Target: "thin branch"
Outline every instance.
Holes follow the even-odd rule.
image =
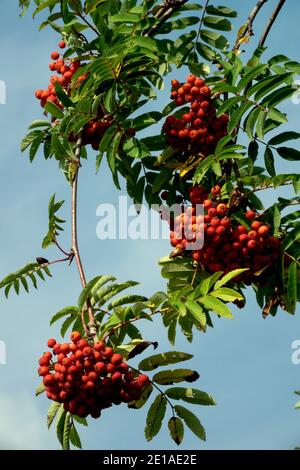
[[[75,157],[77,161],[77,165],[76,172],[73,179],[72,184],[72,251],[76,260],[78,270],[81,281],[82,287],[85,288],[87,284],[78,244],[77,221],[77,212],[78,180],[78,176],[80,164],[80,155],[82,143],[82,136],[81,133],[78,139],[76,145]],[[87,304],[89,315],[89,319],[88,328],[85,322],[84,312],[82,312],[82,322],[85,332],[91,336],[95,336],[97,332],[95,322],[93,311],[91,304],[89,300],[87,300]]]
[[[171,401],[164,391],[152,380],[149,377],[149,380],[153,387],[157,389],[162,396],[164,397],[171,408],[172,410],[173,417],[175,417],[175,408]],[[133,371],[139,374],[142,374],[143,372],[133,367],[128,364],[129,368]]]
[[[193,50],[195,50],[197,44],[201,33],[202,28],[206,13],[206,11],[208,7],[210,0],[206,0],[206,2],[203,8],[203,11],[199,26],[197,34],[195,41]]]
[[[142,36],[147,37],[147,36],[151,36],[156,33],[159,29],[174,13],[175,12],[181,8],[188,0],[178,0],[173,3],[169,2],[171,1],[166,1],[166,4],[162,6],[155,16],[155,17],[159,19],[159,21],[151,27],[148,29],[142,32]]]
[[[70,256],[71,253],[67,253],[60,245],[56,239],[55,242],[55,243],[57,247],[61,252],[67,256]]]
[[[262,35],[259,42],[259,46],[264,46],[266,40],[272,27],[278,16],[280,12],[286,1],[287,0],[279,0],[279,2],[277,6],[273,12],[265,29],[265,30]]]
[[[76,12],[78,16],[83,20],[81,21],[84,21],[86,25],[94,31],[97,35],[98,36],[99,36],[99,32],[86,18],[80,11],[76,8]],[[76,6],[77,5],[73,5],[75,8]]]
[[[102,339],[103,341],[108,337],[109,337],[114,334],[115,331],[122,327],[135,322],[139,320],[147,319],[155,315],[160,313],[163,314],[171,308],[169,307],[159,310],[157,310],[143,317],[137,317],[121,322],[113,327],[112,329],[105,333]]]
[[[245,24],[244,29],[240,36],[237,39],[234,46],[233,51],[237,51],[240,47],[241,41],[247,34],[250,36],[254,35],[253,30],[253,24],[256,17],[260,11],[262,7],[266,4],[268,0],[259,0],[251,12]]]

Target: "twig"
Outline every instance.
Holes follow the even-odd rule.
[[[142,36],[146,37],[155,34],[160,27],[173,15],[173,13],[180,9],[188,0],[178,0],[171,5],[167,2],[167,4],[161,8],[155,16],[156,18],[160,18],[158,22],[148,29],[142,32]]]
[[[67,253],[60,245],[56,239],[55,242],[55,243],[58,248],[61,252],[67,256],[70,256],[71,253]]]
[[[244,30],[241,35],[237,39],[233,48],[233,51],[238,51],[239,47],[240,47],[241,41],[246,35],[248,33],[251,37],[253,34],[253,23],[256,17],[260,11],[261,9],[268,0],[259,0],[251,12],[245,24]]]
[[[262,35],[259,42],[259,46],[264,46],[266,40],[272,27],[278,16],[280,12],[286,1],[287,0],[279,0],[279,2],[277,6],[273,12],[265,29],[265,30]]]
[[[78,176],[80,164],[80,155],[82,143],[82,135],[80,134],[78,139],[76,145],[75,157],[78,163],[76,164],[78,165],[72,182],[72,251],[73,251],[81,281],[82,287],[85,288],[87,284],[84,270],[81,258],[78,244],[77,221],[77,206],[78,184]],[[82,313],[82,321],[83,327],[86,333],[90,336],[94,336],[97,334],[95,320],[92,307],[90,302],[88,298],[87,304],[89,315],[89,322],[87,327],[84,315],[84,310]]]
[[[153,387],[155,387],[163,397],[164,397],[171,408],[172,410],[173,417],[175,417],[175,408],[171,401],[164,391],[152,380],[149,377],[149,380]],[[133,367],[128,364],[129,368],[133,371],[139,374],[142,374],[142,371]]]
[[[167,313],[165,312],[169,310],[169,307],[163,309],[155,311],[143,317],[137,317],[121,322],[113,327],[113,328],[105,333],[102,339],[103,341],[107,338],[111,336],[115,331],[124,326],[135,322],[139,320],[141,320],[149,318],[155,315],[160,313],[162,314]]]
[[[197,34],[194,45],[193,50],[194,51],[198,42],[201,32],[205,16],[207,8],[209,4],[210,0],[206,0],[206,2],[203,8],[203,11],[199,26]]]
[[[99,36],[99,32],[86,18],[80,11],[76,8],[76,12],[79,17],[85,22],[87,26],[91,28],[97,35],[98,36]],[[76,6],[77,5],[73,4],[74,7],[76,7]]]

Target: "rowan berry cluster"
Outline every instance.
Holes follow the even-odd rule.
[[[90,415],[94,418],[100,417],[102,410],[111,406],[139,399],[145,386],[149,385],[149,378],[145,375],[138,375],[133,373],[127,364],[123,362],[123,357],[119,354],[115,353],[111,347],[107,347],[101,340],[90,346],[87,340],[82,338],[79,332],[72,332],[70,343],[57,343],[55,339],[48,339],[48,345],[53,351],[44,353],[39,360],[38,374],[43,377],[43,383],[46,389],[47,397],[52,400],[64,404],[64,409],[72,414],[84,418]]]
[[[206,85],[204,80],[193,75],[188,75],[186,83],[180,84],[178,80],[172,80],[172,88],[171,97],[177,106],[181,106],[186,103],[190,103],[190,110],[179,118],[172,116],[168,116],[163,126],[163,130],[167,137],[168,142],[172,147],[184,150],[189,150],[207,156],[213,152],[219,140],[227,134],[228,115],[224,114],[217,118],[216,111],[212,97],[211,88]]]
[[[40,100],[41,107],[44,107],[48,101],[52,102],[62,109],[64,108],[63,104],[62,104],[57,96],[56,88],[55,87],[55,83],[59,84],[67,94],[69,94],[71,82],[74,74],[80,67],[82,63],[78,60],[69,60],[65,61],[60,53],[54,50],[51,54],[52,62],[49,63],[49,67],[51,71],[56,72],[56,75],[52,75],[50,78],[50,83],[47,89],[44,90],[40,89],[35,91],[36,98]],[[66,47],[66,43],[64,41],[60,41],[59,46],[62,50]],[[78,83],[84,81],[87,75],[83,75],[78,78]]]
[[[50,79],[50,84],[46,90],[36,90],[35,95],[40,101],[41,106],[44,107],[48,101],[52,102],[61,109],[64,109],[64,105],[59,99],[55,85],[57,82],[66,94],[66,95],[70,96],[71,92],[71,87],[73,76],[82,65],[80,60],[72,60],[74,59],[65,60],[59,52],[55,51],[51,53],[52,62],[48,63],[51,71],[56,72],[56,75],[52,75]],[[99,108],[96,118],[87,123],[83,128],[82,135],[82,142],[84,146],[90,144],[94,150],[98,150],[100,143],[105,132],[112,122],[112,116],[105,114],[102,109]],[[84,73],[76,79],[76,84],[79,85],[87,78],[87,74]],[[59,46],[62,50],[66,47],[66,43],[63,41],[59,41]],[[70,137],[70,141],[76,141],[77,137],[71,134]]]
[[[209,192],[201,186],[192,186],[190,193],[191,207],[185,207],[183,213],[175,217],[174,228],[170,233],[171,245],[181,254],[192,256],[193,260],[212,273],[219,271],[227,272],[242,268],[249,268],[238,279],[246,284],[256,283],[263,279],[265,273],[274,268],[280,256],[281,243],[280,239],[272,236],[270,226],[263,221],[263,216],[252,210],[245,211],[245,223],[239,223],[234,217],[228,213],[229,209],[228,204],[220,198],[221,187],[217,185]],[[201,249],[192,249],[186,250],[187,245],[202,239],[203,245]],[[196,215],[196,204],[204,204],[204,215]]]

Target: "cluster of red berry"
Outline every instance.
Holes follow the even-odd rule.
[[[64,60],[62,56],[56,50],[50,54],[52,61],[49,65],[50,70],[57,73],[56,75],[52,75],[50,79],[50,84],[46,90],[36,90],[35,94],[36,98],[40,100],[41,106],[44,107],[48,101],[50,101],[57,105],[59,108],[64,109],[63,105],[59,99],[55,87],[55,83],[59,84],[67,95],[70,95],[72,79],[75,73],[82,65],[79,60]],[[94,150],[98,150],[103,136],[107,128],[110,127],[113,118],[109,115],[105,115],[103,111],[99,108],[97,118],[90,121],[84,126],[82,134],[82,142],[84,146],[90,144]],[[77,84],[82,83],[87,78],[87,74],[82,74],[77,79]],[[58,45],[63,50],[66,46],[65,41],[60,41]],[[76,136],[72,135],[70,137],[70,141],[75,141],[77,140]]]
[[[145,375],[135,375],[123,361],[123,357],[119,354],[114,353],[113,349],[100,340],[91,346],[88,341],[82,338],[79,332],[72,332],[71,337],[71,343],[57,343],[55,339],[48,339],[48,347],[53,349],[53,354],[47,351],[40,357],[38,373],[42,376],[48,399],[64,404],[64,409],[72,414],[81,417],[86,417],[90,415],[94,418],[100,417],[102,410],[111,406],[139,399],[145,386],[149,384],[149,378]],[[53,355],[56,355],[56,361],[54,361]]]
[[[51,101],[55,104],[62,109],[64,107],[58,98],[55,87],[55,82],[59,83],[66,93],[69,94],[70,85],[74,74],[80,68],[81,64],[79,60],[74,61],[70,60],[68,61],[64,61],[62,56],[57,51],[51,52],[51,59],[54,61],[49,64],[50,70],[54,72],[56,71],[58,75],[52,75],[50,79],[50,84],[46,90],[36,90],[35,94],[36,98],[40,100],[41,106],[44,107],[47,102]],[[59,46],[62,50],[66,47],[66,43],[64,41],[60,41]],[[87,75],[83,75],[78,78],[79,83],[85,80],[86,76]]]
[[[209,192],[199,186],[191,187],[190,194],[191,206],[183,208],[183,213],[175,218],[173,230],[170,234],[171,244],[179,254],[190,254],[195,261],[200,263],[207,270],[212,273],[219,271],[228,272],[235,269],[248,268],[238,279],[247,284],[260,281],[265,273],[274,267],[280,255],[281,243],[279,239],[271,235],[269,225],[263,222],[262,217],[255,211],[249,210],[244,214],[248,222],[248,226],[239,223],[228,214],[228,204],[220,199],[221,186],[217,185]],[[202,239],[203,244],[201,249],[194,249],[186,250],[189,244]],[[204,215],[196,215],[196,204],[204,204]]]
[[[193,75],[189,75],[185,84],[180,84],[178,80],[172,80],[172,90],[171,97],[178,107],[186,103],[190,103],[190,112],[183,114],[180,119],[173,116],[168,116],[162,128],[167,137],[168,142],[172,147],[181,149],[194,151],[206,156],[213,152],[219,140],[227,134],[228,115],[224,114],[217,118],[215,109],[211,95],[211,89],[206,85],[204,80]]]

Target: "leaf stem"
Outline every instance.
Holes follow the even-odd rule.
[[[193,51],[195,51],[196,46],[197,46],[202,29],[203,24],[205,17],[207,8],[209,4],[210,0],[206,0],[206,2],[203,8],[203,11],[199,26],[196,38],[194,44]]]
[[[154,381],[149,378],[149,380],[153,387],[157,389],[162,396],[164,397],[171,408],[172,410],[173,417],[175,417],[175,408],[168,396],[164,393],[164,392]],[[140,370],[133,367],[128,364],[129,368],[135,372],[136,372],[139,374],[143,374],[143,371],[140,371]]]

